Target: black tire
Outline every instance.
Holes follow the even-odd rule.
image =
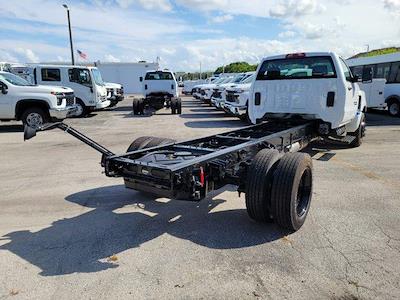
[[[134,115],[138,115],[139,113],[139,99],[133,99],[133,113]]]
[[[180,114],[182,113],[182,103],[181,98],[178,98],[177,101],[177,114],[181,115]]]
[[[172,114],[176,114],[177,112],[177,100],[174,98],[172,98],[171,101],[171,112]]]
[[[312,160],[309,154],[301,153],[286,153],[280,160],[277,165],[274,175],[271,191],[271,212],[276,223],[280,226],[291,231],[298,231],[304,223],[310,207],[312,195]]]
[[[357,130],[353,133],[349,133],[349,135],[354,136],[355,136],[355,140],[350,143],[350,147],[357,147],[361,146],[363,139],[365,135],[366,123],[365,118],[365,114],[363,113],[360,124]]]
[[[48,122],[50,118],[49,117],[48,113],[43,110],[42,108],[36,107],[30,107],[32,108],[28,108],[22,113],[21,118],[23,124],[36,129],[37,128],[42,125]]]
[[[166,138],[153,137],[145,146],[144,148],[148,148],[165,145],[168,144],[176,142],[175,140]]]
[[[272,222],[270,207],[271,203],[270,199],[271,195],[271,188],[274,169],[281,156],[277,150],[267,149],[263,149],[257,153],[248,170],[246,181],[246,188],[245,193],[246,207],[249,217],[260,222]]]
[[[395,117],[399,117],[400,115],[400,101],[396,99],[390,99],[388,102],[388,111],[389,115]]]
[[[77,99],[76,101],[76,105],[79,106],[78,108],[77,115],[76,113],[75,117],[86,117],[84,116],[88,115],[89,111],[87,107],[81,99]]]
[[[143,136],[134,140],[129,147],[128,146],[127,152],[136,151],[141,149],[154,137],[148,136]]]
[[[130,152],[153,147],[161,145],[163,145],[176,142],[174,140],[166,138],[162,138],[149,136],[143,136],[134,140],[128,148],[126,152]]]
[[[143,99],[139,99],[138,106],[139,114],[143,115],[145,112],[145,100]]]

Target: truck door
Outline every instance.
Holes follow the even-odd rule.
[[[12,97],[9,90],[9,85],[8,85],[4,82],[0,80],[0,119],[11,119],[15,117],[14,109],[14,105],[12,105]]]
[[[349,67],[347,65],[342,58],[340,58],[340,62],[344,73],[345,81],[346,105],[345,111],[348,112],[349,116],[346,116],[352,118],[354,115],[358,110],[359,101],[360,89],[358,82],[354,82],[352,74]]]
[[[88,69],[78,68],[72,68],[68,70],[68,74],[67,74],[69,82],[68,86],[74,90],[75,96],[83,101],[86,106],[96,106],[96,95],[93,88],[93,83],[90,75],[90,71]]]

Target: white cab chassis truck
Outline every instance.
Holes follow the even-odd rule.
[[[140,79],[143,83],[143,92],[144,98],[140,99],[133,99],[133,111],[134,115],[140,115],[144,114],[146,109],[152,109],[156,111],[164,108],[171,109],[171,114],[181,114],[182,110],[182,105],[181,100],[178,96],[178,88],[174,73],[168,70],[158,70],[156,71],[148,71],[145,76],[144,81],[142,77]]]
[[[343,61],[333,53],[308,53],[276,56],[262,61],[252,88],[249,103],[249,116],[255,124],[236,130],[181,142],[165,138],[144,136],[136,139],[129,146],[126,153],[117,155],[64,123],[57,123],[42,127],[41,130],[58,128],[82,141],[102,154],[101,162],[107,176],[123,178],[127,188],[153,194],[157,196],[190,201],[199,201],[207,196],[209,192],[215,191],[228,184],[236,185],[239,195],[245,192],[245,203],[249,217],[259,222],[274,222],[289,231],[297,231],[304,223],[310,208],[313,191],[313,173],[312,160],[309,154],[298,152],[312,142],[331,135],[340,136],[351,134],[351,138],[342,138],[343,145],[359,146],[364,135],[364,119],[365,99]],[[37,133],[26,126],[25,139],[32,137]],[[301,66],[312,71],[292,72],[288,70]],[[285,74],[295,74],[300,78],[292,79],[285,78]]]
[[[360,88],[357,77],[354,77],[343,59],[334,53],[326,52],[319,53],[301,53],[277,56],[265,58],[258,67],[257,74],[250,91],[250,101],[248,110],[249,118],[253,124],[263,120],[300,118],[306,120],[318,120],[320,134],[329,135],[335,138],[345,138],[349,136],[356,136],[354,143],[361,143],[361,139],[364,134],[365,122],[364,113],[367,107],[365,94]],[[364,78],[364,82],[371,81],[370,77]]]
[[[0,120],[4,121],[15,120],[20,120],[25,124],[31,127],[38,128],[48,122],[52,121],[61,120],[73,115],[76,111],[74,91],[72,89],[64,87],[50,86],[34,85],[14,74],[0,71]]]
[[[110,100],[107,99],[107,91],[100,72],[96,67],[76,66],[66,65],[68,66],[56,65],[36,65],[33,70],[34,82],[38,84],[59,86],[60,85],[68,87],[74,90],[76,98],[77,111],[76,116],[84,116],[92,111],[105,108],[110,105]]]

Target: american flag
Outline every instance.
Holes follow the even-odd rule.
[[[79,50],[77,50],[77,52],[81,58],[86,59],[87,59],[87,55],[83,52]]]

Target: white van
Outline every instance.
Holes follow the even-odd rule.
[[[65,66],[55,65],[38,65],[34,67],[33,72],[34,81],[36,84],[62,86],[68,87],[74,90],[77,108],[76,116],[83,116],[96,109],[102,109],[109,106],[110,102],[107,98],[107,91],[100,72],[96,67],[74,66],[69,65]]]

